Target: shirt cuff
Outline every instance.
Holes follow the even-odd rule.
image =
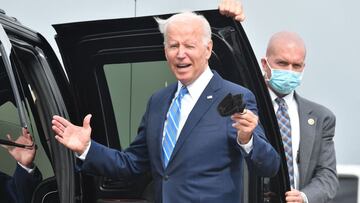
[[[237,141],[238,145],[243,148],[246,153],[249,154],[253,148],[253,136],[251,136],[251,138],[248,143],[244,144],[241,144],[237,138]]]
[[[21,167],[29,173],[32,173],[35,169],[35,165],[33,168],[29,168],[23,165],[19,162],[17,162]]]
[[[91,140],[89,144],[87,147],[84,152],[80,155],[77,153],[75,153],[75,156],[81,160],[83,161],[83,159],[84,161],[87,155],[91,145]]]
[[[300,193],[302,197],[304,203],[309,203],[308,200],[308,199],[305,193],[304,193],[300,191]]]

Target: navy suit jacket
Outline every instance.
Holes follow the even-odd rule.
[[[37,185],[41,182],[42,178],[40,171],[36,168],[34,172],[30,174],[24,169],[21,166],[17,165],[16,169],[12,177],[4,173],[0,172],[0,203],[30,203],[32,198],[33,193]]]
[[[148,102],[146,111],[139,127],[137,136],[127,149],[122,152],[103,146],[93,141],[86,158],[80,168],[85,172],[115,178],[151,171],[153,177],[155,202],[174,203],[199,203],[203,202],[210,203],[237,203],[242,202],[243,181],[243,157],[247,162],[249,169],[255,171],[260,176],[272,176],[277,173],[280,162],[278,154],[269,143],[264,134],[262,127],[258,124],[253,133],[253,150],[248,154],[238,145],[236,137],[236,129],[232,127],[233,121],[228,117],[221,117],[217,111],[218,103],[229,93],[236,94],[243,93],[246,104],[246,108],[257,114],[257,107],[254,95],[247,89],[223,79],[215,72],[213,77],[201,95],[191,112],[180,134],[166,169],[164,168],[162,150],[162,142],[164,123],[169,106],[177,88],[177,84],[171,85],[153,94]]]

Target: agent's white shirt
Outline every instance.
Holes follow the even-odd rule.
[[[293,161],[294,173],[294,181],[295,189],[299,190],[299,170],[297,161],[298,159],[298,155],[300,140],[300,123],[299,119],[298,106],[294,97],[294,91],[291,92],[291,93],[283,97],[284,100],[288,107],[288,112],[290,119],[291,130],[292,148]],[[270,88],[269,90],[270,94],[274,108],[275,113],[276,113],[279,107],[275,100],[277,96]]]
[[[284,100],[288,107],[288,112],[290,119],[291,130],[292,144],[293,164],[294,172],[294,184],[295,188],[293,189],[299,190],[299,171],[298,164],[297,160],[299,160],[299,156],[300,132],[300,122],[299,118],[298,105],[294,97],[294,91],[291,92],[291,93],[283,97]],[[275,112],[275,114],[279,107],[275,100],[277,96],[270,88],[269,90],[270,94],[274,108]],[[305,203],[309,203],[308,199],[305,193],[304,193],[300,191],[303,199]]]

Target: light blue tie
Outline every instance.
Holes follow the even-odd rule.
[[[165,132],[165,137],[164,135],[162,150],[163,148],[164,165],[166,169],[167,166],[174,148],[177,140],[176,138],[179,126],[180,116],[181,105],[181,101],[184,95],[188,93],[187,87],[183,86],[180,90],[180,91],[178,95],[174,100],[169,109],[167,115],[167,121],[164,128]]]
[[[289,176],[290,182],[291,187],[294,188],[294,172],[293,163],[292,144],[291,131],[290,118],[287,110],[288,108],[283,98],[276,98],[275,100],[279,106],[279,107],[276,113],[277,118],[282,138],[285,153],[286,157]]]

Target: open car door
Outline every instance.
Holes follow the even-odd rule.
[[[35,159],[35,164],[42,174],[44,179],[35,189],[32,196],[26,198],[26,202],[41,202],[45,203],[54,202],[75,202],[75,186],[74,157],[72,153],[57,142],[54,137],[54,134],[51,128],[51,120],[53,115],[58,114],[68,118],[67,110],[72,106],[70,103],[66,104],[64,98],[72,98],[69,94],[68,82],[61,66],[54,53],[44,38],[39,34],[23,26],[13,18],[8,17],[1,11],[0,16],[0,83],[0,126],[1,138],[10,133],[14,137],[20,135],[22,128],[26,127],[34,139],[37,146],[37,151]],[[1,158],[2,162],[1,169],[10,174],[16,164],[14,160],[8,161],[6,155],[2,153]],[[15,145],[11,141],[4,144]],[[14,164],[4,164],[12,161]]]

